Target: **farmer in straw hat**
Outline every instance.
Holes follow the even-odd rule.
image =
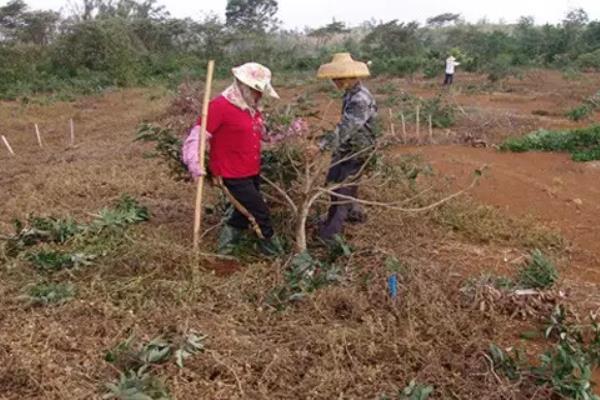
[[[343,100],[342,116],[333,133],[325,136],[320,145],[322,149],[331,149],[333,154],[332,163],[327,175],[328,184],[345,182],[355,180],[362,169],[370,153],[369,149],[374,147],[375,141],[375,123],[377,108],[374,97],[362,83],[360,79],[370,76],[369,68],[365,63],[354,61],[349,53],[339,53],[334,55],[332,62],[321,66],[318,71],[317,78],[326,79],[331,79],[337,88],[345,92]],[[364,212],[356,202],[349,202],[336,196],[332,196],[332,202],[326,220],[322,225],[319,232],[320,238],[327,242],[333,239],[337,235],[341,233],[345,221],[357,223],[365,220]],[[357,186],[350,183],[335,190],[339,194],[356,198],[358,190]]]
[[[207,138],[210,144],[209,155],[209,168],[216,182],[222,184],[234,204],[238,203],[233,213],[220,233],[219,242],[219,251],[226,254],[241,237],[244,230],[249,227],[250,222],[248,217],[253,217],[262,237],[259,243],[260,251],[271,256],[279,251],[279,247],[273,239],[274,233],[269,210],[260,192],[261,141],[265,132],[265,127],[259,104],[264,95],[279,99],[278,95],[271,84],[271,70],[257,63],[247,63],[232,69],[234,82],[222,93],[210,102],[207,125]],[[184,143],[183,150],[183,160],[193,177],[198,177],[205,172],[199,170],[198,155],[198,145],[201,122],[199,118]]]

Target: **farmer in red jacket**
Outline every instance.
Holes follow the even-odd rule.
[[[235,80],[222,94],[212,100],[210,104],[206,129],[210,146],[209,169],[216,178],[221,178],[224,185],[235,199],[254,217],[264,238],[260,240],[259,247],[262,252],[271,255],[279,252],[279,247],[273,240],[274,233],[268,208],[260,192],[261,140],[265,134],[265,127],[259,105],[263,95],[279,98],[271,83],[271,70],[257,63],[247,63],[232,70]],[[219,236],[219,251],[226,252],[240,239],[243,231],[249,227],[250,221],[236,208]],[[199,119],[186,140],[183,149],[183,160],[194,177],[202,176],[203,172],[199,170],[198,155],[198,143],[201,123]]]

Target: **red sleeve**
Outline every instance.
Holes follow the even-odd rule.
[[[222,121],[223,113],[223,108],[222,104],[218,98],[212,100],[209,104],[208,113],[208,121],[206,131],[214,135],[221,125]],[[196,120],[196,125],[201,125],[202,120],[201,116]]]

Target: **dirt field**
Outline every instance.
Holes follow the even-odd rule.
[[[17,156],[0,149],[0,237],[12,234],[12,219],[26,220],[29,214],[71,216],[83,222],[127,193],[140,200],[153,214],[149,222],[132,228],[111,253],[79,271],[45,275],[34,270],[25,260],[0,256],[0,399],[100,399],[107,383],[118,378],[118,370],[104,360],[105,354],[133,333],[144,341],[166,332],[193,329],[208,335],[206,352],[190,360],[181,371],[173,363],[157,366],[153,371],[165,381],[175,399],[372,399],[395,393],[413,379],[435,386],[433,398],[482,399],[547,399],[547,392],[529,392],[505,380],[498,383],[483,354],[493,341],[507,347],[523,344],[520,333],[538,326],[538,321],[520,321],[499,313],[480,314],[479,309],[462,305],[459,290],[466,280],[488,273],[514,273],[515,265],[538,242],[552,250],[561,272],[561,287],[571,295],[569,302],[581,311],[600,310],[600,163],[576,164],[563,154],[504,154],[492,149],[506,137],[524,134],[536,129],[584,126],[564,118],[564,113],[600,88],[600,75],[584,75],[580,80],[567,80],[557,72],[533,71],[490,90],[482,76],[463,77],[450,95],[462,111],[455,127],[434,130],[430,138],[425,125],[417,138],[412,120],[406,126],[411,145],[399,144],[388,151],[390,156],[418,154],[435,169],[435,178],[449,179],[449,190],[464,187],[477,167],[489,166],[476,189],[447,208],[426,215],[403,215],[387,210],[371,210],[366,227],[350,227],[346,235],[358,254],[347,261],[348,278],[342,284],[317,291],[302,303],[277,311],[264,304],[272,289],[282,281],[281,265],[253,258],[239,268],[203,261],[204,272],[194,276],[190,251],[194,188],[190,183],[173,181],[165,167],[143,156],[148,147],[132,141],[139,122],[158,120],[171,103],[171,94],[161,88],[118,90],[68,103],[44,104],[42,100],[0,103],[0,133],[8,138]],[[76,298],[58,307],[27,307],[19,298],[26,286],[41,282],[69,281],[78,286]],[[396,305],[386,297],[384,262],[369,249],[393,254],[410,267],[401,285],[402,300]],[[394,88],[427,98],[441,92],[434,82],[393,80]],[[337,102],[313,84],[310,88],[317,109],[331,108],[325,118],[333,124],[339,115]],[[381,104],[387,103],[389,80],[378,79],[369,84]],[[307,89],[290,83],[280,90],[285,103]],[[448,214],[464,216],[463,230],[448,226]],[[70,118],[75,126],[75,148],[68,148]],[[400,123],[395,118],[384,122],[401,136]],[[34,126],[40,126],[44,147],[37,147]],[[214,234],[207,236],[205,251],[214,250]],[[386,121],[389,107],[382,106],[380,113]],[[473,148],[475,142],[486,144],[488,148]],[[365,195],[377,200],[375,191]]]

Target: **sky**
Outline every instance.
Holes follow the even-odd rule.
[[[591,19],[600,20],[600,0],[456,0],[450,1],[426,0],[279,0],[279,18],[283,23],[284,27],[289,29],[321,26],[331,22],[333,18],[353,26],[370,19],[387,21],[393,19],[404,21],[416,20],[422,23],[429,17],[446,12],[460,13],[467,21],[472,22],[485,18],[492,22],[503,21],[509,23],[514,22],[521,16],[534,16],[537,23],[560,22],[568,10],[581,7],[587,11]],[[200,18],[203,13],[210,12],[223,16],[226,0],[159,0],[159,4],[164,5],[174,17],[185,17]],[[24,0],[34,9],[68,10],[68,3],[78,0]],[[8,0],[0,0],[0,5],[6,4]]]

